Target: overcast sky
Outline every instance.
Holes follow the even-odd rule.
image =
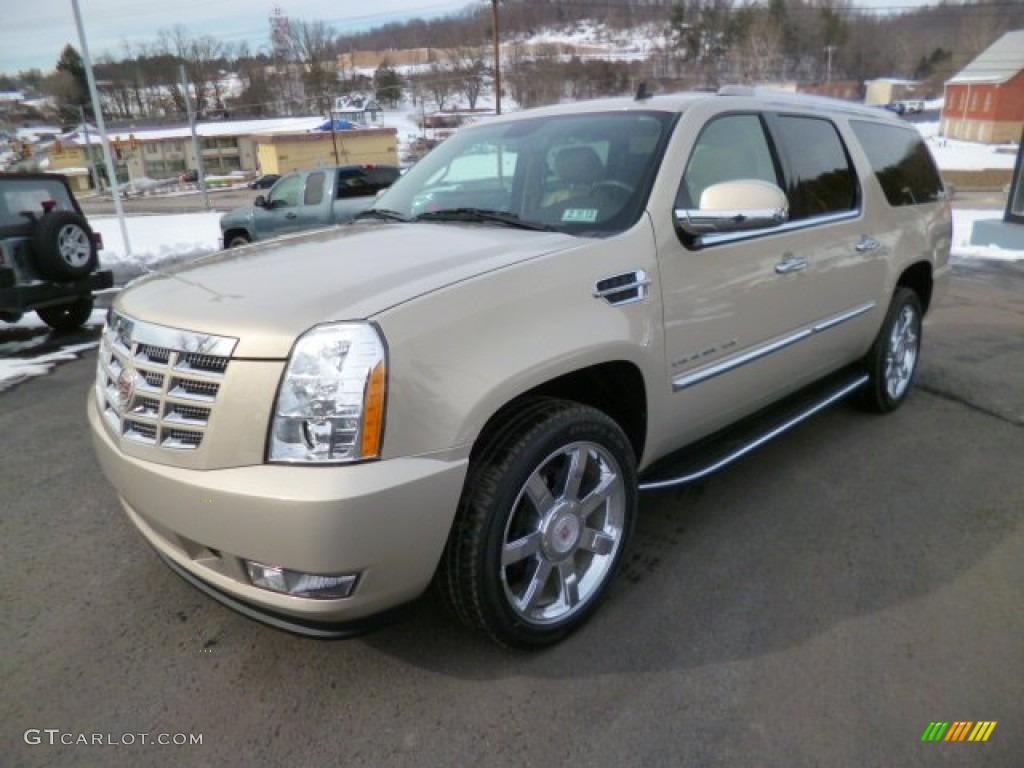
[[[435,16],[458,11],[479,0],[372,0],[366,3],[355,0],[246,0],[79,0],[89,50],[94,60],[106,51],[118,59],[124,55],[124,40],[135,44],[155,42],[160,31],[182,24],[192,36],[213,35],[223,42],[234,44],[246,40],[254,51],[269,43],[269,18],[277,5],[292,19],[321,20],[331,25],[338,33],[353,32],[389,22],[417,16]],[[54,68],[64,46],[69,43],[81,51],[71,0],[0,0],[4,10],[0,16],[0,72],[11,74],[24,69],[38,68],[48,72]]]
[[[435,16],[458,11],[475,3],[487,5],[487,0],[371,0],[365,3],[357,0],[154,0],[79,0],[90,53],[94,59],[106,52],[119,59],[125,55],[124,41],[148,45],[157,39],[159,31],[182,24],[192,36],[211,34],[227,44],[247,41],[254,52],[269,44],[269,18],[277,5],[291,18],[324,21],[343,34],[390,22],[415,17]],[[64,46],[69,43],[81,51],[71,0],[0,0],[4,8],[0,20],[0,73],[13,74],[24,69],[38,68],[47,73],[54,68]],[[906,7],[926,4],[926,0],[854,0],[853,5],[859,7]]]

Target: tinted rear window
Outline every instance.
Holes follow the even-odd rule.
[[[791,116],[781,116],[779,137],[788,161],[788,193],[791,203],[791,219],[796,219],[850,211],[857,206],[857,185],[844,146],[834,125],[829,120]]]
[[[915,130],[861,121],[851,121],[851,126],[869,160],[890,205],[901,206],[934,202],[943,198],[943,184],[932,159],[919,133]]]

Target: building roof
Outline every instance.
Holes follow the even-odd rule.
[[[946,83],[951,84],[986,83],[997,84],[1006,82],[1024,70],[1024,29],[1006,33],[990,46]]]

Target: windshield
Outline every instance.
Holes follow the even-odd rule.
[[[635,222],[644,208],[659,156],[675,115],[659,112],[616,112],[537,117],[465,128],[428,154],[379,199],[374,207],[398,218],[444,221],[475,221],[580,234],[605,235],[624,230]]]

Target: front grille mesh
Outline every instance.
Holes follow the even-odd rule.
[[[126,440],[173,450],[194,450],[200,447],[213,417],[218,393],[226,375],[235,340],[210,336],[139,322],[112,312],[101,337],[96,386],[98,402],[105,421]],[[226,354],[210,354],[209,347]]]

